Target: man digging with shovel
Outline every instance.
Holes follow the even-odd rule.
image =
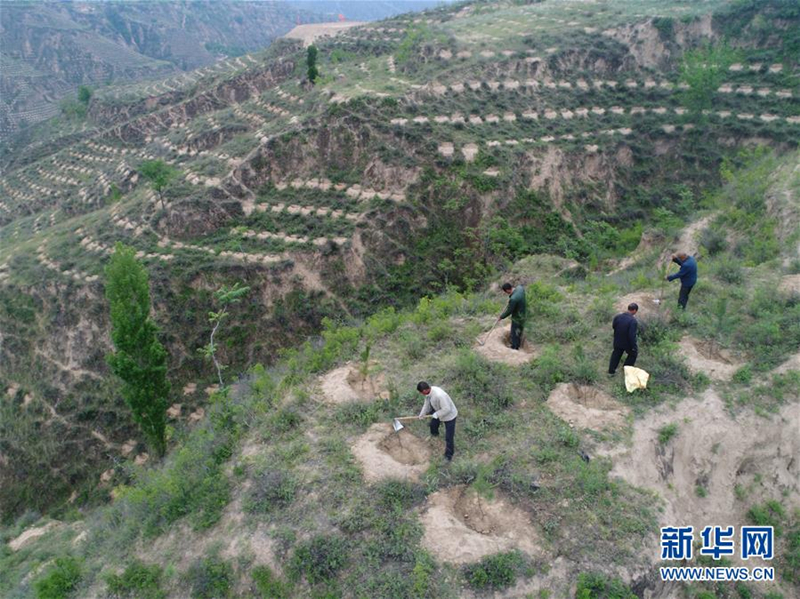
[[[510,297],[506,308],[499,317],[497,322],[511,316],[512,323],[510,333],[511,349],[516,350],[520,350],[526,315],[526,304],[525,291],[522,285],[513,286],[509,283],[504,283],[502,287],[503,292]]]
[[[440,421],[445,424],[445,443],[446,447],[444,456],[447,461],[451,461],[454,453],[454,439],[456,420],[458,413],[457,409],[449,395],[443,389],[435,386],[431,387],[427,382],[422,381],[417,384],[417,389],[426,399],[418,418],[423,419],[432,411],[430,426],[431,435],[435,437],[439,435]]]

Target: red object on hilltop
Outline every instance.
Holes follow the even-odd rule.
[[[339,21],[342,22],[346,21],[346,19],[344,15],[340,13],[338,16]]]

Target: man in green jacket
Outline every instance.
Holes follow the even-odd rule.
[[[499,317],[498,322],[510,316],[512,321],[510,334],[511,340],[511,348],[519,351],[526,317],[526,304],[525,291],[522,285],[513,286],[509,283],[504,283],[501,290],[509,296],[508,306]]]

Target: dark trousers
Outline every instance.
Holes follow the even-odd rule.
[[[444,422],[445,428],[445,441],[446,447],[444,456],[448,460],[452,459],[454,452],[454,439],[456,423],[457,418],[452,419],[454,420]],[[432,436],[439,436],[440,419],[432,418],[430,422],[430,431]]]
[[[523,325],[517,324],[512,321],[510,334],[511,342],[511,349],[517,350],[520,348],[523,331]]]
[[[637,358],[638,352],[637,350],[617,348],[614,348],[611,357],[608,370],[609,374],[614,374],[624,352],[628,354],[624,363],[625,366],[634,366]]]
[[[680,308],[685,309],[687,304],[689,295],[693,287],[694,286],[684,286],[682,285],[680,289],[679,295],[678,304]]]

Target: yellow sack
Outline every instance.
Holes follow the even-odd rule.
[[[624,370],[625,383],[627,391],[631,393],[637,389],[646,389],[650,374],[643,370],[632,366],[624,366],[623,370]]]

